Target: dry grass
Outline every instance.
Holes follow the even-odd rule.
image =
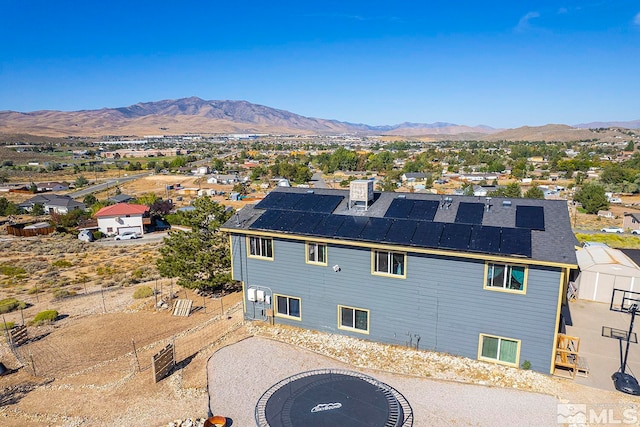
[[[140,245],[128,245],[116,248],[82,242],[71,236],[54,234],[47,236],[41,236],[37,238],[10,238],[0,243],[0,250],[3,254],[3,265],[9,265],[21,274],[0,274],[0,297],[19,297],[33,299],[35,293],[60,297],[77,293],[89,292],[116,285],[130,285],[159,278],[155,262],[158,256],[157,249],[161,243],[152,243]]]

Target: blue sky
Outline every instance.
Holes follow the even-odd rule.
[[[500,127],[536,126],[551,123],[574,124],[595,121],[640,119],[640,4],[637,0],[603,1],[463,1],[441,2],[413,1],[332,1],[271,2],[243,0],[231,1],[101,1],[1,0],[0,5],[0,110],[29,111],[49,109],[66,111],[126,106],[140,102],[196,96],[206,99],[244,100],[308,116],[374,125],[444,121],[458,124]]]

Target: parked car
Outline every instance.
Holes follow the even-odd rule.
[[[640,235],[640,229],[634,229],[636,230],[632,230],[631,233],[636,235]]]
[[[116,235],[114,239],[114,240],[118,241],[119,240],[127,240],[141,238],[140,233],[136,232],[128,231],[130,232],[126,232]]]
[[[94,241],[94,237],[92,232],[89,230],[81,230],[78,235],[78,239],[82,241],[88,242],[92,242]]]
[[[623,228],[619,227],[612,226],[610,227],[605,227],[601,229],[602,232],[611,233],[622,233],[624,232]]]

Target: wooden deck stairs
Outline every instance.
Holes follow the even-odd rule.
[[[558,337],[555,360],[554,375],[564,372],[568,373],[572,379],[577,375],[588,377],[589,371],[589,366],[586,358],[579,356],[580,338],[558,333]]]

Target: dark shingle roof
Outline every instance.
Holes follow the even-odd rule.
[[[470,231],[474,237],[482,232],[491,240],[491,233],[499,233],[505,241],[503,246],[512,248],[519,245],[528,245],[528,241],[520,242],[516,240],[531,238],[530,252],[525,255],[527,259],[573,265],[577,264],[574,247],[578,243],[571,229],[569,213],[566,201],[554,200],[491,198],[468,196],[457,196],[408,193],[376,192],[374,201],[366,211],[361,209],[349,209],[349,190],[317,189],[312,190],[295,188],[278,188],[271,193],[280,192],[321,195],[339,195],[344,198],[333,211],[329,220],[343,222],[337,215],[344,215],[354,217],[371,217],[383,219],[392,203],[399,198],[410,201],[419,200],[431,201],[431,205],[437,203],[437,209],[432,222],[444,224],[447,241],[441,240],[437,235],[434,242],[430,239],[418,238],[406,244],[409,246],[434,248],[467,252],[479,252],[473,249],[474,245],[456,249],[455,235],[463,235],[462,239],[468,238]],[[224,229],[237,230],[261,229],[252,225],[267,210],[258,208],[259,204],[246,206],[224,225]],[[534,207],[539,207],[544,219],[533,218],[532,224],[542,224],[544,229],[539,231],[538,226],[531,226],[531,230],[521,227],[516,227],[516,214],[519,206],[529,206],[527,213],[539,211]],[[414,220],[410,219],[388,219],[412,233],[416,230],[428,230],[439,233],[443,232],[443,226],[410,228],[409,222],[424,223],[426,220]],[[282,231],[278,230],[279,226],[266,228],[273,231],[292,234],[326,236],[318,233],[318,223],[313,223],[315,228],[310,230],[294,226],[296,233],[290,233],[291,227],[283,226]],[[344,238],[351,234],[342,232],[339,238],[343,240],[359,240],[388,243],[390,239],[384,239],[384,233],[367,233],[367,238]],[[466,204],[465,209],[472,208],[471,222],[464,224],[459,223],[464,216],[457,216],[461,203]],[[312,224],[313,215],[321,215],[311,210],[304,215],[281,215],[282,220],[290,221],[294,218],[303,218]],[[507,256],[524,254],[510,249],[510,253],[491,251],[486,253],[495,255],[500,254]],[[484,211],[479,222],[477,209],[469,204],[482,204]],[[361,221],[344,222],[343,227],[351,227],[360,226]],[[376,224],[383,226],[388,223],[376,220]],[[372,240],[371,235],[383,236]],[[286,209],[289,213],[295,209]]]

